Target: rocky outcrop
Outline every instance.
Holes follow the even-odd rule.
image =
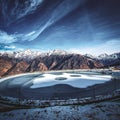
[[[99,61],[84,57],[84,56],[77,54],[72,54],[68,55],[56,55],[46,56],[41,58],[41,57],[34,59],[30,67],[30,72],[31,70],[33,71],[37,69],[38,68],[38,64],[41,63],[43,63],[48,70],[58,70],[73,69],[89,69],[98,68],[102,67],[102,65]]]
[[[44,71],[48,70],[48,69],[44,63],[39,63],[38,66],[38,71]]]
[[[0,76],[3,76],[10,68],[11,70],[12,65],[13,66],[11,61],[6,59],[0,58]]]
[[[24,61],[21,61],[17,63],[10,69],[9,68],[9,72],[8,70],[6,74],[3,75],[12,75],[16,74],[25,73],[29,65],[28,63]]]

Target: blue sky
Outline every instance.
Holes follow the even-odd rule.
[[[10,0],[0,0],[0,50],[10,50],[15,51],[28,49],[39,50],[47,50],[60,49],[72,51],[77,52],[82,54],[89,53],[95,55],[103,53],[107,53],[110,54],[116,52],[120,52],[120,13],[119,15],[120,9],[120,0],[98,0],[96,3],[96,0],[75,0],[77,1],[69,0],[57,0],[59,1],[54,0],[48,1],[50,0],[28,0],[22,2],[18,0],[13,0],[13,2]]]

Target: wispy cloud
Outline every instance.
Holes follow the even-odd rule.
[[[0,32],[0,43],[9,44],[7,43],[12,43],[17,41],[17,39],[14,35],[10,35],[5,32],[1,31]]]
[[[26,35],[26,36],[30,36],[35,34],[37,32],[33,31],[27,34]]]
[[[21,42],[28,41],[32,41],[36,39],[39,35],[39,32],[37,31],[33,31],[25,34],[14,34],[14,35],[16,38],[18,42],[20,39]]]
[[[16,46],[12,45],[10,45],[0,44],[0,50],[3,50],[1,51],[6,50],[16,50]]]
[[[13,43],[18,41],[22,41],[20,42],[25,41],[31,41],[35,39],[39,34],[37,31],[33,31],[29,33],[25,34],[8,34],[7,32],[1,31],[0,32],[0,43],[9,44],[9,43]]]
[[[69,13],[76,8],[77,8],[78,5],[81,4],[87,0],[78,0],[75,2],[72,0],[64,0],[66,1],[62,1],[56,8],[57,9],[54,9],[50,17],[51,18],[48,18],[47,22],[42,26],[40,26],[36,33],[35,35],[34,33],[34,39],[33,40],[39,36],[43,31],[44,33],[44,29],[45,30],[52,25],[65,16]],[[33,39],[29,40],[30,41]]]
[[[7,22],[7,24],[9,24],[13,22],[13,21],[17,21],[16,20],[21,18],[35,11],[38,7],[44,0],[29,0],[21,2],[20,2],[17,0],[13,1],[16,3],[14,3],[14,7],[11,9],[9,9],[10,4],[11,2],[10,0],[4,1],[2,1],[0,0],[1,4],[0,6],[2,9],[2,13],[4,17],[4,18]],[[11,14],[8,14],[9,13]],[[12,19],[13,18],[15,19]]]
[[[7,45],[3,47],[6,49],[10,49],[14,50],[16,47],[12,45],[10,46]]]

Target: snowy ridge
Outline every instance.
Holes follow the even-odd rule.
[[[112,60],[117,59],[119,59],[120,57],[120,52],[116,53],[114,53],[109,55],[105,53],[101,54],[97,56],[94,56],[90,54],[85,54],[84,56],[91,58],[98,59],[98,60],[105,59],[114,59]]]
[[[97,58],[100,59],[119,59],[120,57],[120,52],[118,53],[116,53],[109,55],[105,53],[98,56]]]
[[[9,52],[5,51],[6,52],[3,51],[0,52],[0,56],[7,56],[11,58],[13,57],[14,58],[20,58],[29,59],[33,59],[39,56],[41,57],[53,55],[63,55],[72,54],[70,53],[69,53],[63,50],[60,50],[56,49],[58,50],[53,50],[45,52],[41,51],[36,51],[28,49],[24,51],[15,51],[17,52],[11,51],[7,51]]]
[[[24,51],[7,51],[3,52],[5,51],[0,51],[0,56],[6,56],[16,58],[32,59],[33,59],[39,56],[41,57],[53,55],[64,55],[75,54],[79,54],[81,53],[77,53],[63,50],[58,49],[47,51],[37,51],[28,49]],[[85,57],[88,57],[93,59],[104,60],[110,59],[114,60],[115,59],[120,59],[120,52],[116,53],[109,55],[105,53],[101,54],[97,56],[94,56],[90,54],[84,54]]]
[[[90,54],[85,54],[84,56],[91,58],[95,58],[96,57]]]

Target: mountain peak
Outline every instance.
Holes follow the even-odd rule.
[[[96,57],[90,54],[85,54],[84,56],[92,58],[94,58]]]
[[[103,59],[109,57],[109,55],[105,53],[101,54],[98,56],[98,59]]]
[[[62,55],[67,54],[68,54],[68,52],[64,50],[56,49],[55,48],[52,52],[52,54]]]

